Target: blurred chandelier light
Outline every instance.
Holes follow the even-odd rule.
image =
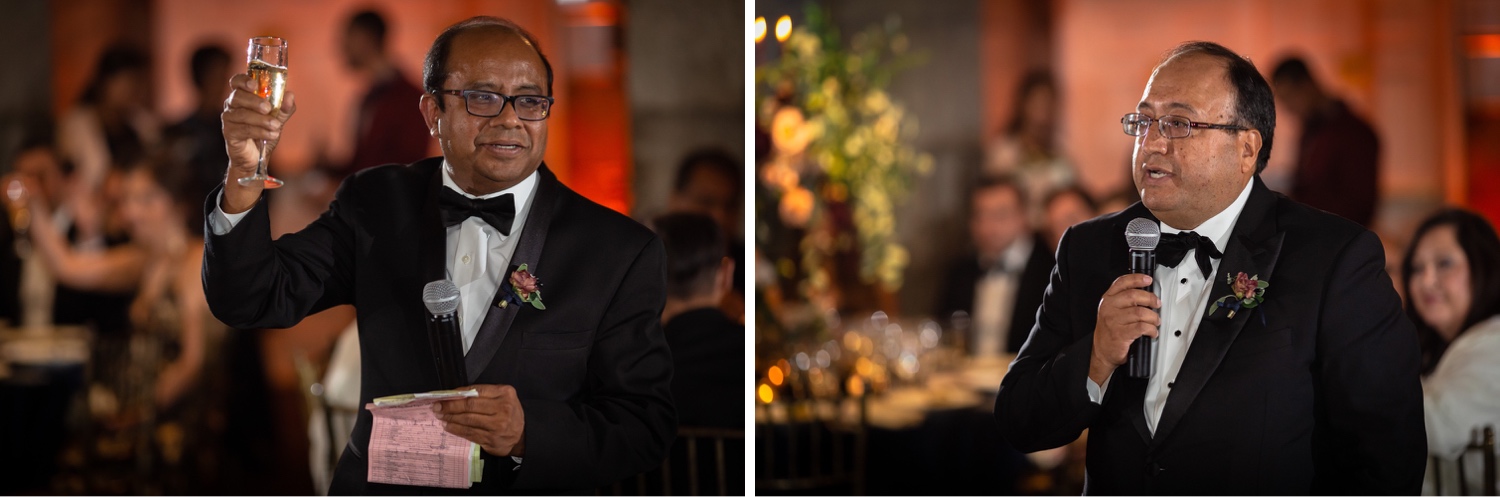
[[[782,15],[777,21],[775,28],[775,35],[778,42],[785,42],[789,37],[791,32],[792,26],[790,17],[786,15]]]
[[[761,16],[757,16],[754,22],[754,35],[753,35],[755,43],[759,43],[763,41],[765,37],[767,29],[765,17]]]

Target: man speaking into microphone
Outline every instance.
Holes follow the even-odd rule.
[[[1193,41],[1172,49],[1153,71],[1138,106],[1122,118],[1123,131],[1135,139],[1131,174],[1143,200],[1119,213],[1080,223],[1065,234],[1035,328],[1003,381],[995,411],[1004,438],[1023,452],[1067,445],[1088,428],[1086,494],[1417,494],[1421,487],[1426,449],[1416,336],[1386,272],[1380,240],[1358,224],[1297,203],[1267,189],[1259,177],[1269,157],[1276,125],[1271,89],[1250,61],[1220,45]],[[1126,226],[1138,217],[1159,225],[1156,268],[1151,274],[1132,274]],[[1144,375],[1127,375],[1131,344],[1143,336],[1149,342],[1136,362],[1150,366]]]
[[[659,320],[665,300],[664,248],[648,229],[569,190],[543,163],[552,98],[552,69],[532,35],[510,21],[480,16],[451,26],[435,39],[426,57],[421,108],[428,131],[440,141],[443,157],[366,169],[344,181],[328,210],[303,230],[272,241],[262,187],[240,185],[238,179],[254,174],[260,139],[275,142],[297,105],[289,90],[280,113],[273,113],[245,75],[236,76],[221,120],[230,158],[225,186],[210,195],[203,279],[209,303],[216,317],[237,328],[287,327],[332,305],[351,304],[356,307],[362,360],[361,405],[379,397],[449,388],[442,377],[460,374],[479,397],[438,403],[437,416],[447,431],[480,445],[484,461],[482,481],[467,490],[474,494],[584,492],[657,466],[677,431],[670,393],[672,365]],[[426,494],[430,489],[371,483],[367,477],[372,415],[362,410],[333,476],[330,494]],[[458,288],[457,332],[429,333],[423,287],[448,279]]]

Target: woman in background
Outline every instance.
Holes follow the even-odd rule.
[[[1041,201],[1055,191],[1074,185],[1077,180],[1076,171],[1056,142],[1059,112],[1059,97],[1055,81],[1048,71],[1036,70],[1024,76],[1018,88],[1011,117],[1003,132],[992,141],[986,153],[987,157],[981,176],[1011,176],[1017,178],[1030,202],[1026,211],[1032,214],[1030,221],[1033,226],[1040,228],[1043,207]]]
[[[1457,459],[1470,441],[1473,430],[1487,425],[1500,427],[1500,241],[1493,227],[1483,218],[1469,211],[1450,209],[1436,213],[1420,225],[1403,260],[1402,271],[1408,313],[1416,326],[1422,351],[1424,405],[1429,453],[1436,458],[1430,465],[1423,493],[1434,494],[1440,484],[1443,493],[1457,493]],[[1466,487],[1478,492],[1482,472],[1478,468],[1479,456],[1465,458]]]

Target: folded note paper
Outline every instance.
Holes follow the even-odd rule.
[[[475,390],[461,391],[439,391],[378,398],[364,407],[372,413],[374,419],[369,446],[368,481],[379,483],[448,488],[469,488],[481,479],[483,466],[478,445],[445,431],[442,423],[431,410],[431,404],[440,400],[478,396]]]

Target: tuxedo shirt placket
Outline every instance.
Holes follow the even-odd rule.
[[[1147,426],[1154,434],[1171,392],[1209,303],[1212,279],[1217,277],[1221,261],[1218,257],[1211,259],[1209,275],[1205,278],[1196,262],[1196,249],[1188,251],[1176,268],[1159,264],[1153,275],[1156,295],[1163,301],[1160,311],[1161,323],[1157,339],[1152,340],[1153,370],[1147,384],[1143,406]],[[1202,223],[1192,231],[1211,240],[1216,250],[1223,252],[1253,185],[1252,181],[1247,183],[1237,198],[1225,209]],[[1160,222],[1161,234],[1176,234],[1184,231]]]
[[[508,189],[482,196],[474,196],[465,192],[452,180],[447,162],[442,165],[443,185],[469,198],[488,199],[509,193],[515,195],[516,212],[509,235],[505,235],[479,218],[471,217],[458,224],[447,228],[445,260],[448,276],[460,290],[460,324],[464,352],[467,353],[474,343],[484,319],[502,284],[508,284],[508,270],[528,212],[537,182],[536,172],[523,181]]]
[[[1189,250],[1182,263],[1175,267],[1159,265],[1154,275],[1158,284],[1155,292],[1162,301],[1161,322],[1158,338],[1152,340],[1153,360],[1153,370],[1145,394],[1145,403],[1147,426],[1154,433],[1169,396],[1171,387],[1177,376],[1199,325],[1199,312],[1206,304],[1208,296],[1206,290],[1211,287],[1194,260],[1196,250]],[[1210,275],[1216,274],[1220,263],[1218,259],[1212,259]],[[1162,233],[1174,233],[1179,231],[1163,225]]]

